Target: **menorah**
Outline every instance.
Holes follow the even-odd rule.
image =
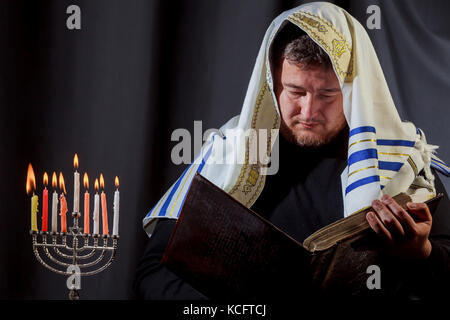
[[[58,274],[74,277],[68,279],[68,288],[70,282],[69,300],[78,300],[81,276],[87,276],[94,275],[106,269],[114,261],[118,244],[119,236],[113,235],[86,234],[82,233],[82,228],[78,226],[79,213],[72,213],[73,221],[73,227],[69,227],[69,233],[61,232],[29,231],[32,237],[33,251],[38,261],[49,270]],[[83,239],[83,246],[78,245],[80,239]],[[72,243],[71,247],[68,243],[68,237]],[[98,244],[100,239],[102,239],[102,244]],[[49,261],[53,266],[46,262],[45,259]],[[41,242],[37,241],[40,235]],[[51,243],[48,242],[50,236]],[[40,255],[43,251],[44,256]],[[64,250],[68,252],[60,252]],[[53,251],[52,253],[49,248]]]
[[[74,300],[79,299],[79,291],[81,287],[81,277],[97,274],[109,267],[115,258],[119,239],[119,181],[117,175],[115,179],[116,190],[114,194],[114,219],[112,236],[109,235],[106,194],[103,189],[99,196],[98,192],[100,187],[104,189],[104,178],[100,173],[100,183],[95,178],[95,188],[97,192],[94,198],[94,227],[93,233],[89,233],[89,206],[90,200],[88,175],[84,174],[84,185],[86,189],[84,196],[84,228],[79,227],[79,219],[81,215],[79,208],[80,200],[80,174],[75,170],[74,175],[74,203],[72,216],[73,220],[73,226],[67,228],[66,215],[67,211],[66,190],[63,176],[60,172],[59,185],[61,193],[58,201],[56,172],[53,173],[52,184],[54,190],[52,202],[52,221],[51,232],[48,231],[48,191],[46,187],[43,191],[42,200],[42,230],[38,232],[37,219],[39,197],[33,192],[31,199],[31,231],[33,252],[39,262],[50,271],[69,277],[66,282],[69,290],[69,299]],[[27,193],[36,189],[36,181],[33,169],[30,163],[27,175]],[[59,233],[57,229],[57,212],[58,202],[60,202],[60,210],[61,226]],[[99,211],[101,201],[103,231],[100,235],[99,228],[100,216]],[[44,186],[48,185],[48,174],[44,173]],[[75,153],[74,162],[75,169],[78,167],[78,158]]]

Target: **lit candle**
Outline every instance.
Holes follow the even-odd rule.
[[[114,214],[113,231],[113,235],[115,236],[118,236],[119,230],[119,207],[120,197],[118,189],[119,185],[119,180],[117,176],[115,178],[115,185],[117,189],[116,190],[114,194],[114,208],[113,206]]]
[[[46,172],[45,171],[43,178],[44,189],[43,192],[42,214],[42,226],[41,230],[47,232],[48,230],[48,191],[46,187],[48,183],[48,176]]]
[[[78,165],[78,158],[77,154],[75,154],[74,159],[74,166],[75,170],[74,175],[74,201],[73,210],[75,213],[79,213],[79,209],[80,189],[80,175],[77,171]]]
[[[102,189],[101,195],[102,216],[102,227],[103,235],[108,235],[109,232],[108,227],[107,208],[106,195]],[[101,188],[104,189],[104,179],[102,174],[100,174],[100,184]]]
[[[99,194],[98,196],[99,184],[98,179],[95,179],[95,183],[94,185],[96,192],[95,196],[94,197],[94,209],[93,213],[94,227],[94,234],[99,234]]]
[[[31,223],[32,231],[38,231],[37,224],[37,220],[38,202],[38,196],[34,194],[34,191],[33,194],[31,201]]]
[[[83,179],[85,189],[86,189],[84,197],[84,232],[85,234],[89,234],[89,204],[90,196],[88,191],[89,187],[89,182],[88,178],[87,173],[85,173]]]
[[[57,232],[57,215],[58,199],[58,195],[56,190],[57,188],[57,177],[55,172],[53,172],[52,179],[52,186],[54,190],[52,200],[52,232]]]
[[[67,202],[65,198],[66,191],[65,187],[64,180],[62,173],[60,171],[59,178],[59,186],[62,192],[61,191],[60,200],[60,207],[61,227],[61,232],[67,232],[66,214],[68,210],[67,206]]]
[[[34,172],[32,167],[29,163],[27,174],[26,189],[28,195],[32,189],[33,191],[33,195],[31,199],[31,230],[38,232],[37,223],[38,200],[38,196],[34,194],[34,191],[36,187],[35,178]]]

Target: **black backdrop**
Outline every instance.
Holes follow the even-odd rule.
[[[40,192],[43,172],[64,171],[68,191],[68,204],[72,203],[72,161],[75,151],[80,157],[80,172],[89,172],[92,188],[93,178],[102,172],[105,176],[109,201],[110,225],[112,221],[113,176],[118,175],[121,181],[121,202],[120,241],[117,259],[108,270],[98,275],[82,279],[82,299],[122,299],[133,298],[131,287],[134,270],[147,240],[140,221],[185,167],[171,164],[170,151],[175,143],[170,141],[172,130],[183,127],[193,132],[193,120],[203,120],[203,129],[217,128],[230,118],[239,113],[256,56],[265,31],[273,18],[283,11],[307,1],[241,0],[225,1],[196,0],[182,1],[146,0],[63,0],[31,1],[3,0],[0,4],[0,232],[0,299],[66,299],[65,279],[44,269],[33,256],[28,232],[30,224],[30,201],[25,192],[26,168],[30,161],[34,166]],[[368,15],[365,11],[369,5],[376,4],[381,8],[381,30],[367,30],[373,41],[401,116],[415,123],[427,133],[428,141],[441,146],[439,155],[450,162],[448,95],[450,91],[450,30],[448,19],[450,3],[446,1],[393,1],[355,0],[335,2],[350,12],[365,26]],[[66,25],[66,7],[76,3],[81,9],[81,30],[67,30]]]

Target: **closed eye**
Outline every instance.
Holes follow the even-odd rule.
[[[332,98],[336,96],[334,95],[327,95],[319,94],[319,97],[322,98],[327,99],[328,98]]]
[[[288,91],[288,94],[292,97],[301,97],[306,95],[306,92],[302,91]]]

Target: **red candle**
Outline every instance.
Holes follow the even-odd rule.
[[[109,232],[108,227],[107,208],[106,196],[104,192],[102,190],[101,197],[102,215],[102,219],[103,235],[108,235]],[[104,187],[104,179],[102,173],[100,176],[100,185],[103,189]]]
[[[48,176],[46,172],[44,174],[43,180],[45,188],[44,187],[43,194],[42,213],[42,231],[48,232],[48,191],[46,187],[46,186],[48,183]]]
[[[84,197],[84,232],[85,234],[89,234],[89,200],[90,198],[88,190],[89,188],[89,182],[87,174],[85,173],[83,178],[84,186],[86,189],[86,191]]]

